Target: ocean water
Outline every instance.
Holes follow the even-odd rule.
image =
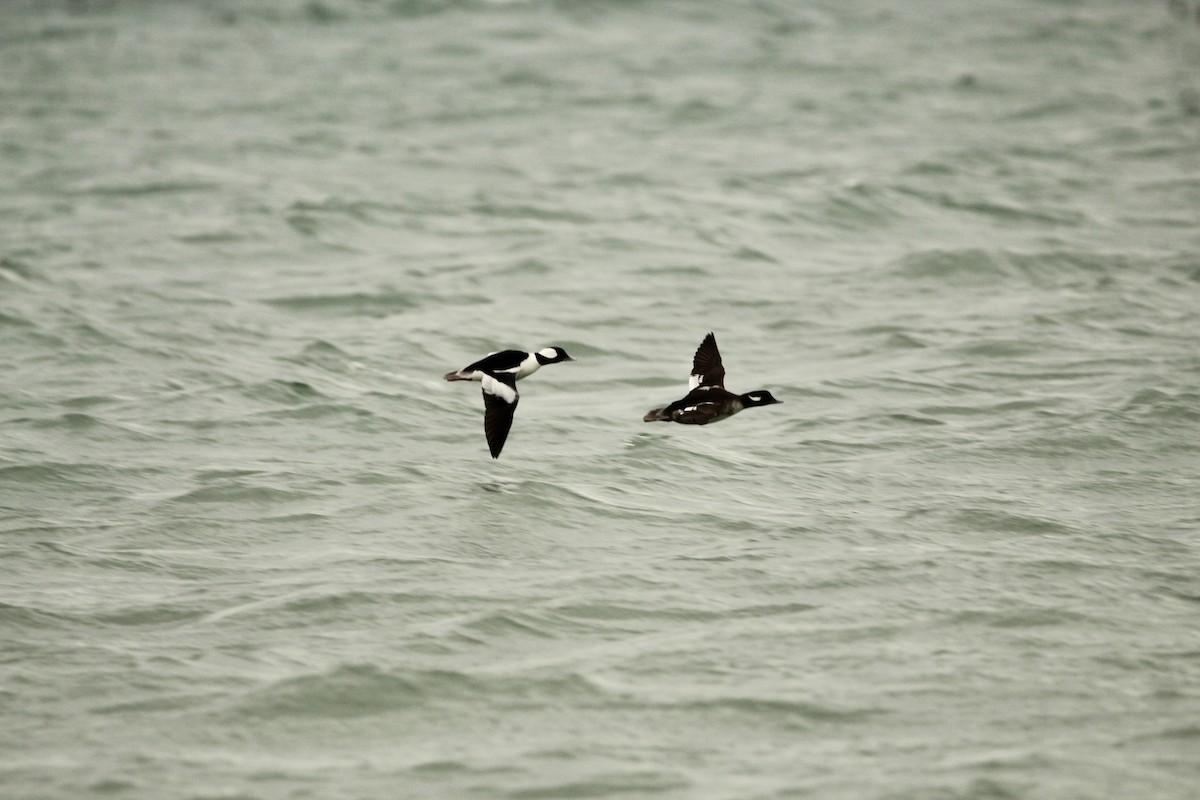
[[[745,1],[23,0],[0,11],[0,796],[7,798],[640,798],[868,800],[1194,798],[1200,772],[1200,3],[1106,0]],[[577,358],[529,377],[503,457],[488,457],[478,384],[444,383],[440,375],[495,349],[556,344]],[[705,427],[642,423],[643,412],[683,396],[694,347],[715,330],[733,390],[769,389],[784,402]]]

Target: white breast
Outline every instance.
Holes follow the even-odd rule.
[[[528,376],[539,369],[541,365],[535,354],[531,353],[519,364],[515,372],[517,380]]]

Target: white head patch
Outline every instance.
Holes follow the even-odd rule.
[[[545,348],[537,352],[543,357],[550,360],[558,358],[558,353],[554,349],[550,348]]]

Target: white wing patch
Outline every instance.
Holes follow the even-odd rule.
[[[492,395],[498,397],[508,404],[512,404],[516,402],[517,398],[517,393],[515,389],[492,377],[491,375],[483,374],[482,381],[482,389]]]

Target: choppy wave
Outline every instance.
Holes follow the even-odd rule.
[[[12,3],[0,35],[0,197],[0,612],[1,780],[12,797],[794,797],[1186,796],[1194,782],[1196,446],[1200,274],[1192,87],[1200,46],[1195,0],[1165,4],[926,5],[444,0],[176,3]],[[480,386],[440,378],[490,350],[556,345],[576,356],[525,381],[503,458],[488,457]],[[641,422],[645,410],[681,397],[696,344],[715,330],[733,391],[768,388],[785,403],[698,428]]]

